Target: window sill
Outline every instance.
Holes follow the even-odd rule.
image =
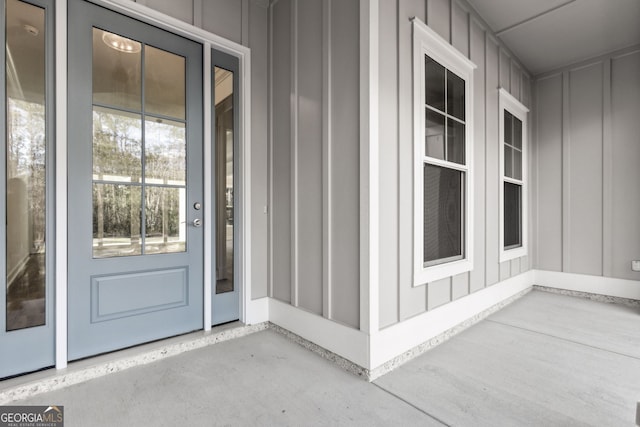
[[[462,259],[464,260],[455,261],[429,267],[424,268],[420,268],[414,272],[413,286],[416,287],[425,285],[432,282],[460,274],[466,272],[473,270],[473,262],[468,259]]]
[[[508,261],[525,256],[527,256],[527,250],[525,246],[506,250],[501,250],[499,256],[499,262],[504,262]]]

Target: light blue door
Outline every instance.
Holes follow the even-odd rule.
[[[203,328],[203,181],[203,143],[202,46],[195,42],[81,0],[70,0],[69,5],[69,172],[69,227],[68,352],[71,360],[130,346]]]
[[[6,64],[1,67],[3,101],[0,105],[2,145],[0,152],[0,242],[0,279],[4,285],[0,295],[0,378],[37,370],[54,365],[54,274],[53,191],[54,183],[53,154],[54,150],[53,107],[53,2],[34,0],[0,0],[0,55]]]

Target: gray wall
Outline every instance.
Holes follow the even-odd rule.
[[[490,33],[481,19],[461,0],[382,0],[380,4],[379,98],[380,190],[380,327],[385,327],[437,307],[530,269],[531,257],[525,257],[499,264],[499,242],[498,87],[502,86],[526,106],[531,104],[531,78]],[[474,271],[416,287],[412,286],[413,185],[412,180],[413,149],[412,120],[412,38],[410,17],[418,17],[477,65],[474,76],[474,177],[475,181],[474,232]],[[529,254],[535,244],[530,236]]]
[[[359,6],[358,0],[277,0],[270,8],[270,59],[271,106],[269,155],[271,208],[270,249],[270,296],[311,312],[356,328],[359,324]]]
[[[536,203],[538,208],[538,246],[536,268],[547,270],[627,279],[640,280],[640,273],[631,271],[631,260],[640,259],[640,168],[637,164],[640,160],[640,46],[536,77],[535,83],[536,109],[538,190]]]
[[[256,299],[267,295],[267,214],[263,211],[267,205],[267,158],[268,56],[268,0],[138,0],[137,2],[158,11],[251,48],[252,73],[251,80],[252,96],[251,100],[252,154],[251,172],[252,234],[252,297]]]

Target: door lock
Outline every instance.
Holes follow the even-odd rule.
[[[195,227],[199,227],[203,224],[202,223],[201,219],[197,218],[193,220],[193,226]]]
[[[194,209],[196,210],[200,210],[201,208],[201,203],[199,202],[195,202],[193,206]]]

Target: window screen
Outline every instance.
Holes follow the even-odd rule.
[[[464,173],[460,171],[429,164],[424,164],[424,171],[424,264],[434,264],[439,260],[443,262],[462,257],[463,253],[463,198]]]

